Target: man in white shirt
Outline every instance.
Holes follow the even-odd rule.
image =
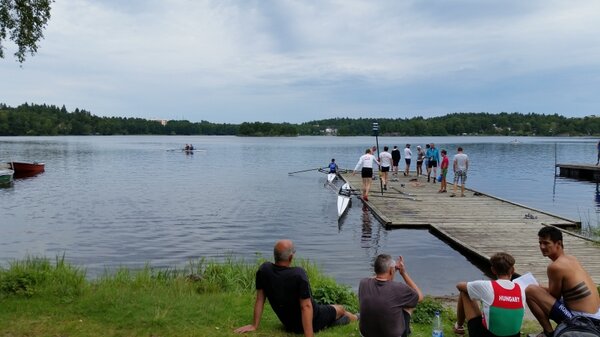
[[[379,159],[381,166],[381,177],[383,184],[383,190],[387,190],[388,175],[393,162],[392,157],[392,155],[387,151],[389,150],[388,146],[384,146],[384,151],[380,153]]]
[[[454,179],[453,193],[449,196],[454,197],[456,195],[457,186],[460,180],[461,186],[461,197],[465,197],[465,185],[467,177],[467,172],[469,165],[469,161],[467,155],[463,153],[462,146],[457,148],[458,153],[454,157],[453,163]]]
[[[410,167],[412,155],[412,152],[410,148],[410,144],[406,144],[406,146],[404,149],[404,156],[406,165],[405,169],[404,176],[408,176],[409,174]]]
[[[371,154],[371,149],[366,149],[365,154],[360,157],[356,166],[352,174],[355,175],[357,170],[361,169],[362,185],[362,198],[364,201],[368,201],[368,197],[372,182],[373,172],[373,163],[380,165],[379,161]]]

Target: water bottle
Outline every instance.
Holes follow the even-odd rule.
[[[433,318],[433,322],[432,337],[443,337],[443,329],[441,317],[439,311],[435,311],[435,317]]]

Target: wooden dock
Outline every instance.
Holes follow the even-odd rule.
[[[556,167],[559,168],[559,176],[580,179],[596,181],[596,182],[600,181],[600,166],[595,165],[591,164],[570,164],[556,164]]]
[[[575,221],[469,189],[465,191],[465,197],[460,197],[460,188],[456,197],[450,197],[453,185],[448,183],[448,193],[438,193],[439,183],[427,183],[427,178],[422,176],[417,179],[412,171],[413,176],[405,177],[401,173],[397,180],[388,183],[388,190],[381,194],[379,180],[374,180],[367,205],[382,224],[389,228],[422,228],[427,229],[467,256],[487,263],[494,253],[504,251],[514,256],[516,260],[516,272],[520,274],[531,272],[540,283],[547,285],[546,268],[550,261],[539,252],[537,231],[545,225],[553,225],[561,228],[579,227],[580,223]],[[577,235],[563,229],[565,250],[569,254],[576,256],[591,275],[596,284],[600,284],[600,244]],[[348,172],[341,177],[356,189],[361,189],[361,180],[360,173],[353,176]]]

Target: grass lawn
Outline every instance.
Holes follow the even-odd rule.
[[[231,260],[221,263],[198,261],[185,270],[155,271],[148,267],[137,272],[121,269],[114,273],[91,281],[87,280],[83,271],[66,263],[60,257],[53,262],[46,259],[30,258],[13,263],[8,269],[0,269],[0,337],[31,336],[145,336],[240,336],[233,333],[234,328],[251,323],[254,299],[253,288],[254,273],[259,263],[248,264],[241,261]],[[320,273],[317,267],[303,260],[302,266],[306,268],[317,300],[343,303],[355,311],[357,304],[356,295],[347,287],[338,285],[330,278]],[[417,309],[414,315],[413,336],[431,336],[430,321],[434,311],[442,308],[441,303],[428,298]],[[287,334],[270,307],[266,305],[259,330],[245,335],[250,336],[299,336],[294,334]],[[359,336],[357,322],[346,326],[330,328],[317,334],[322,337],[345,336]],[[449,309],[442,309],[446,335],[451,336],[454,313]],[[530,322],[524,327],[527,332],[539,331],[537,324]]]

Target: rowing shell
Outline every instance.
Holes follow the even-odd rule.
[[[335,173],[328,173],[327,177],[327,181],[330,183],[334,183],[332,182],[337,178],[337,174]]]
[[[351,189],[349,184],[348,183],[344,183],[340,189],[338,196],[337,202],[338,218],[341,218],[347,210],[350,204],[351,200],[350,195],[351,197],[351,192],[350,194]]]

